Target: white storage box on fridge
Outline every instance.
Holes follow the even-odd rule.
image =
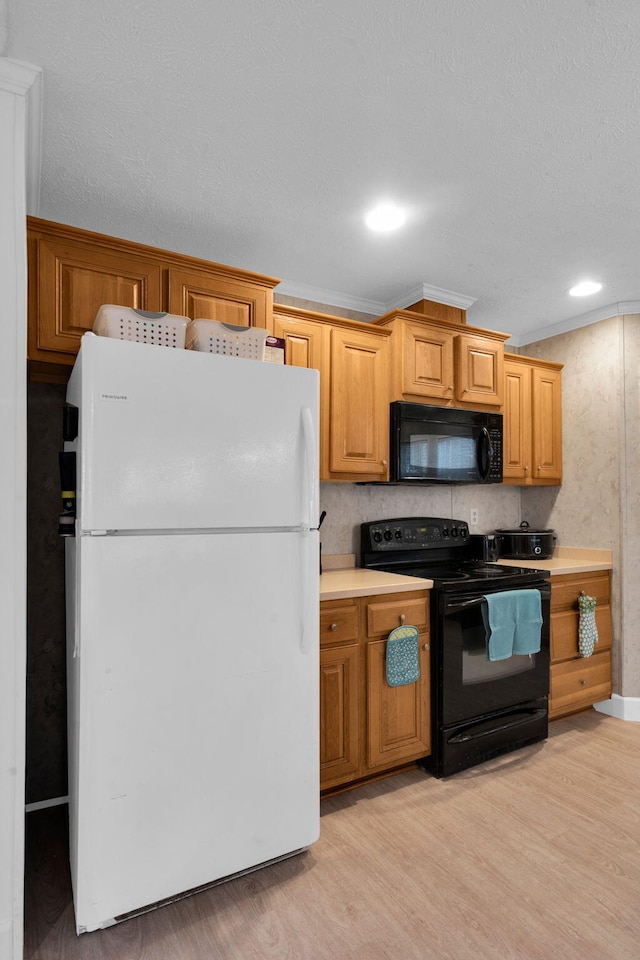
[[[186,332],[189,321],[187,317],[161,312],[152,312],[111,304],[104,304],[99,309],[94,322],[93,331],[96,335],[176,348],[184,348]]]

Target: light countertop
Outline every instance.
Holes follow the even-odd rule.
[[[434,585],[432,580],[355,567],[355,555],[334,555],[323,557],[323,572],[320,578],[320,599],[324,601],[384,593],[398,593],[430,588]],[[545,570],[552,576],[601,570],[610,570],[612,566],[612,552],[607,550],[557,547],[552,558],[545,560],[534,560],[502,559],[498,562],[503,565]]]
[[[498,561],[499,564],[533,569],[540,569],[550,572],[550,576],[612,569],[612,552],[608,550],[564,547],[556,547],[552,558],[545,560],[531,560],[509,559],[503,558]]]

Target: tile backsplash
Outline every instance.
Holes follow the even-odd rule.
[[[404,517],[425,516],[453,518],[470,522],[470,509],[478,509],[478,525],[470,528],[472,533],[488,533],[499,527],[516,527],[520,521],[520,488],[500,485],[430,485],[416,486],[340,483],[320,483],[320,507],[328,513],[320,530],[323,554],[355,554],[358,564],[360,551],[359,530],[361,522]]]

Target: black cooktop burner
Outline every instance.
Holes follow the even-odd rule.
[[[549,575],[543,571],[527,568],[489,563],[473,559],[469,545],[469,531],[465,522],[441,518],[404,518],[362,524],[361,532],[362,550],[362,566],[432,580],[436,589],[458,591],[472,589],[481,591],[525,586],[530,582],[545,578]]]
[[[459,566],[435,565],[417,565],[400,563],[386,566],[386,569],[400,574],[433,580],[436,586],[451,582],[464,582],[468,585],[518,578],[520,580],[525,579],[540,579],[541,572],[525,568],[468,562]]]

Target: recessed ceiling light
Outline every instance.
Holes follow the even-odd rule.
[[[582,281],[569,290],[569,295],[578,297],[591,295],[602,289],[602,283],[591,281]]]
[[[379,204],[375,207],[366,215],[365,220],[366,225],[372,230],[379,232],[387,232],[397,229],[405,223],[406,219],[406,212],[393,203],[386,202]]]

